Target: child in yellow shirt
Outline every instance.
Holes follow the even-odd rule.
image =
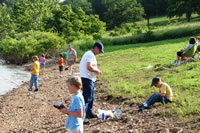
[[[158,92],[154,91],[151,92],[154,93],[146,102],[139,106],[139,111],[141,111],[145,109],[148,109],[149,107],[150,106],[157,102],[166,103],[164,104],[171,102],[173,97],[173,93],[171,89],[167,83],[161,82],[161,79],[157,77],[154,77],[152,80],[151,87],[154,86],[160,89],[159,90]]]
[[[34,63],[33,63],[31,71],[31,75],[30,86],[31,87],[27,90],[32,91],[32,87],[34,82],[35,84],[35,90],[33,91],[38,91],[38,78],[40,66],[39,59],[37,56],[33,56],[33,58],[32,58]]]

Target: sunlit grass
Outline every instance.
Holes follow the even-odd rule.
[[[177,39],[140,44],[117,46],[110,46],[105,48],[105,54],[98,56],[99,65],[104,74],[101,78],[105,83],[106,88],[107,92],[115,97],[121,96],[132,99],[138,103],[144,102],[151,94],[151,90],[157,88],[150,88],[151,81],[154,76],[158,76],[162,78],[162,80],[170,85],[174,93],[174,101],[172,104],[168,105],[171,113],[176,113],[180,117],[187,115],[196,114],[200,113],[200,81],[199,76],[200,66],[200,62],[193,62],[189,63],[176,67],[171,67],[167,70],[159,71],[154,71],[154,68],[149,69],[145,70],[140,70],[140,68],[150,65],[154,66],[152,65],[159,63],[163,66],[166,66],[173,62],[176,57],[176,51],[184,48],[188,43],[189,37]]]

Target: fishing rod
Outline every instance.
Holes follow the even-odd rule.
[[[23,87],[22,87],[14,81],[6,78],[5,77],[0,75],[0,77],[2,77],[4,79],[9,81],[14,84],[19,88],[22,88],[27,91],[25,92],[29,92],[28,93],[36,98],[37,98],[46,103],[49,105],[50,105],[58,109],[61,109],[65,107],[61,102],[57,102],[55,105],[51,102],[50,101],[43,98],[37,94],[33,92],[29,91]]]

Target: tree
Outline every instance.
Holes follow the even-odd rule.
[[[103,0],[87,0],[92,3],[92,6],[94,14],[98,14],[100,19],[101,20],[105,22],[105,15],[106,9],[102,3]]]
[[[19,32],[27,31],[32,30],[37,30],[44,31],[44,24],[43,22],[45,17],[47,17],[51,15],[51,9],[55,7],[58,3],[58,1],[56,0],[31,0],[33,1],[18,0],[15,5],[14,4],[12,18],[15,23],[17,27],[16,31]]]
[[[16,2],[16,0],[0,0],[0,4],[3,3],[4,3],[8,6],[6,7],[12,7]]]
[[[191,17],[192,13],[196,13],[200,12],[200,7],[199,9],[200,1],[198,0],[169,0],[168,5],[168,17],[173,18],[171,17],[177,16],[175,17],[180,17],[184,14],[186,14],[187,21],[190,22]]]
[[[103,0],[103,4],[107,10],[105,14],[106,20],[107,23],[109,28],[112,28],[116,26],[119,26],[124,23],[130,22],[134,22],[143,18],[142,16],[144,15],[144,11],[140,4],[135,0]]]
[[[71,5],[63,5],[63,6],[56,8],[52,11],[53,15],[53,17],[49,17],[49,18],[46,23],[46,29],[50,31],[58,32],[60,34],[58,35],[64,36],[65,40],[68,42],[75,41],[73,40],[80,39],[83,35],[87,35],[102,34],[105,30],[105,23],[104,23],[101,21],[99,19],[97,15],[86,15],[84,11],[80,8],[75,10],[77,11],[75,12],[73,11]]]
[[[144,8],[145,13],[145,17],[147,20],[147,22],[148,26],[150,22],[149,21],[151,17],[156,16],[165,15],[166,13],[168,0],[139,0]]]
[[[10,35],[14,32],[15,26],[11,18],[10,14],[10,10],[11,9],[7,8],[6,4],[0,4],[0,17],[1,15],[0,20],[0,40],[7,36],[8,35]]]
[[[73,10],[75,10],[80,8],[84,9],[82,10],[85,11],[86,14],[92,14],[93,13],[92,4],[86,0],[65,0],[61,3],[63,5],[67,4],[71,4]]]

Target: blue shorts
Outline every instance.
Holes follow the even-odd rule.
[[[59,66],[59,70],[60,72],[63,71],[63,66]]]
[[[40,67],[45,67],[45,62],[41,62],[40,65]]]

